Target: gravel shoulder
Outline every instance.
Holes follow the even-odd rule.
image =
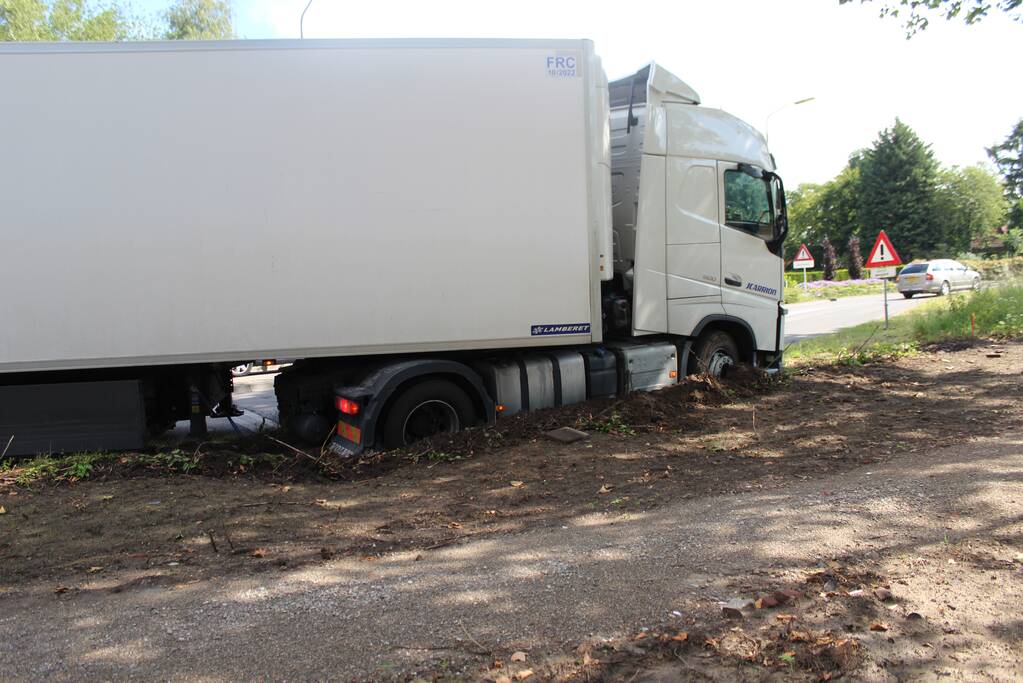
[[[0,489],[0,669],[8,679],[151,679],[327,678],[349,680],[501,678],[531,669],[536,680],[821,680],[843,674],[856,680],[1015,680],[1023,665],[1023,622],[1017,614],[1023,593],[1023,457],[1021,387],[1023,344],[935,352],[870,367],[806,369],[783,385],[749,396],[725,387],[712,401],[699,387],[615,407],[638,433],[631,436],[607,434],[568,447],[511,433],[512,445],[481,448],[465,459],[375,470],[349,481],[268,481],[253,477],[119,477],[50,487]],[[820,638],[855,640],[855,656],[825,667],[793,644],[796,662],[786,665],[793,630],[774,633],[785,615]],[[740,620],[723,620],[720,602],[792,589],[799,597],[784,607],[747,610]],[[651,647],[643,633],[693,635],[684,648]],[[888,600],[869,598],[881,586],[893,594]],[[554,413],[544,418],[554,425],[568,416]]]

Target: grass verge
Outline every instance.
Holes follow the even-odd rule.
[[[880,282],[847,281],[849,282],[837,282],[833,284],[811,283],[804,289],[801,283],[797,286],[786,286],[784,293],[784,302],[789,303],[798,303],[872,294],[881,294],[884,285]]]
[[[883,329],[883,322],[870,322],[844,329],[832,334],[796,343],[786,349],[786,362],[794,364],[813,362],[836,362],[844,364],[858,364],[892,359],[915,353],[923,344],[968,338],[1008,339],[1023,336],[1023,284],[1015,282],[977,292],[958,294],[928,302],[910,312],[891,318],[889,329]]]

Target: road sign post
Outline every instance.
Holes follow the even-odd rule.
[[[865,266],[871,269],[871,276],[883,279],[885,326],[886,331],[889,327],[889,313],[887,291],[887,285],[888,279],[896,277],[895,267],[902,263],[890,240],[884,230],[881,230],[871,251]]]
[[[792,265],[793,269],[802,269],[804,274],[804,291],[807,287],[807,270],[814,268],[814,260],[809,250],[805,244],[802,243],[793,260]]]

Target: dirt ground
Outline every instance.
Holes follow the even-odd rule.
[[[923,458],[932,450],[1020,433],[1023,422],[1023,343],[987,344],[933,350],[915,357],[860,367],[800,367],[781,381],[716,385],[697,380],[657,393],[516,417],[398,455],[377,456],[359,465],[323,469],[264,438],[238,445],[194,444],[201,474],[174,474],[121,462],[99,469],[88,481],[18,485],[9,474],[0,485],[0,612],[38,594],[63,602],[100,588],[105,596],[232,578],[272,582],[291,572],[346,563],[375,563],[403,553],[415,563],[447,548],[561,528],[585,518],[626,519],[693,502],[771,495],[804,486],[828,496],[835,478]],[[940,678],[1010,680],[1020,663],[1023,620],[998,608],[986,617],[1004,624],[996,634],[939,616],[984,608],[970,603],[1000,588],[1022,598],[1023,546],[1017,519],[899,557],[879,556],[867,538],[842,554],[793,570],[728,575],[727,594],[761,602],[726,615],[715,601],[634,631],[622,630],[597,640],[572,636],[546,646],[544,660],[524,663],[503,649],[477,643],[458,661],[426,657],[386,677],[518,679],[528,669],[534,680],[795,680]],[[589,439],[565,446],[542,436],[545,429],[575,425],[592,433]],[[956,594],[933,609],[934,581],[946,582],[939,592]],[[973,652],[969,662],[956,664],[955,652]],[[1004,660],[978,669],[978,657]],[[926,565],[938,561],[942,574],[927,574]],[[957,521],[965,512],[947,512]]]

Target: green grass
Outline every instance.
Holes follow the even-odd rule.
[[[907,313],[891,318],[889,330],[883,330],[883,322],[869,322],[842,330],[832,334],[800,342],[789,347],[785,352],[786,363],[829,362],[856,364],[894,359],[917,352],[921,345],[933,342],[969,338],[971,334],[971,316],[976,318],[976,337],[1005,339],[1023,336],[1023,285],[1017,282],[977,292],[958,294],[930,301]]]

